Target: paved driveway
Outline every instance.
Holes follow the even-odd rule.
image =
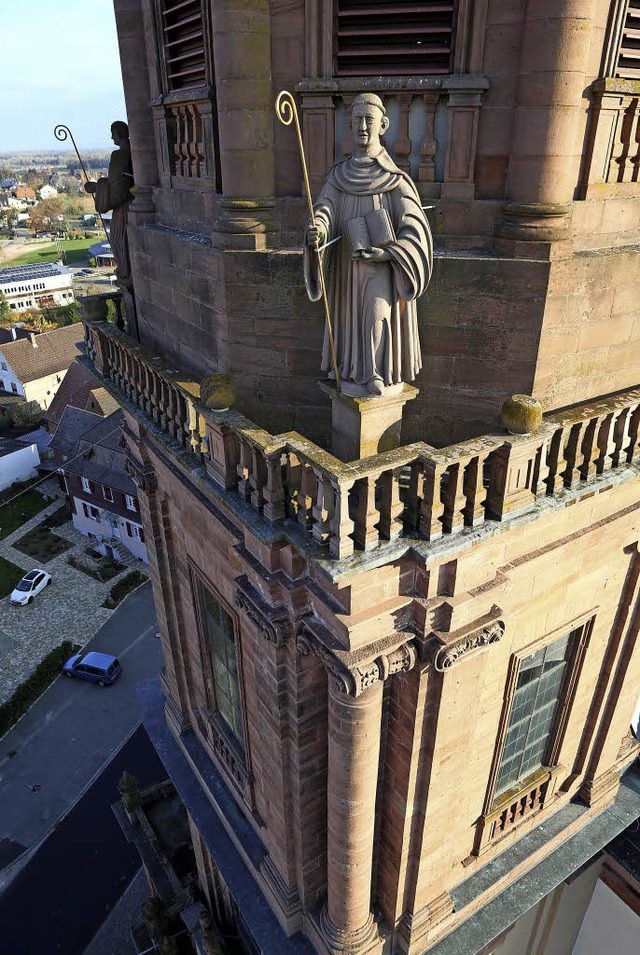
[[[12,606],[8,596],[0,600],[0,704],[6,701],[20,683],[24,681],[46,654],[65,639],[84,645],[110,617],[114,611],[101,606],[112,586],[133,567],[146,571],[144,564],[132,556],[120,575],[105,583],[101,583],[67,563],[67,557],[75,551],[80,555],[90,543],[89,539],[80,534],[70,522],[52,530],[72,543],[74,547],[42,565],[52,576],[52,584],[35,597],[32,604],[22,607]],[[65,498],[54,478],[40,486],[39,490],[55,498],[50,505],[0,542],[0,555],[27,571],[37,566],[32,559],[11,545],[58,508]]]

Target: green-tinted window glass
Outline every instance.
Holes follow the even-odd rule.
[[[202,588],[203,615],[212,669],[216,708],[243,751],[244,749],[244,735],[238,675],[236,643],[232,619],[210,592]]]
[[[572,646],[571,633],[522,660],[513,701],[512,710],[501,759],[496,788],[496,795],[514,786],[542,765],[552,732]]]

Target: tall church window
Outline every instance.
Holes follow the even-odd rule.
[[[161,35],[164,54],[167,84],[169,91],[198,87],[206,84],[207,80],[206,60],[202,0],[161,0]]]
[[[340,76],[359,75],[405,75],[446,74],[450,72],[453,47],[454,19],[456,2],[419,2],[412,0],[390,2],[386,0],[335,0],[335,74]]]
[[[531,773],[543,765],[552,736],[559,704],[572,652],[574,634],[570,633],[523,659],[520,665],[512,707],[499,767],[495,793],[499,794],[515,786]]]
[[[239,748],[244,752],[244,732],[240,691],[236,637],[232,618],[207,588],[200,586],[202,618],[204,631],[211,667],[213,698],[212,703]]]

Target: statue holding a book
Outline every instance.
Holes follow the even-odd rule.
[[[355,397],[388,395],[416,377],[422,364],[418,333],[416,301],[425,290],[432,272],[432,237],[415,185],[406,173],[398,168],[379,141],[389,125],[383,102],[376,94],[358,94],[353,103],[351,122],[355,147],[349,159],[333,167],[314,207],[314,222],[307,227],[305,238],[305,285],[311,301],[319,300],[322,294],[318,263],[322,259],[338,369],[343,394]],[[321,367],[335,378],[329,340],[326,331]]]

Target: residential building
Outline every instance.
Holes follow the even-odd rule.
[[[104,418],[118,409],[117,403],[109,393],[103,388],[98,379],[84,366],[74,359],[69,366],[68,370],[45,413],[44,418],[48,432],[54,433],[59,423],[65,408],[71,407],[89,411]]]
[[[0,290],[7,300],[11,309],[18,312],[36,308],[50,307],[69,304],[75,300],[73,288],[73,273],[65,266],[54,263],[40,263],[38,264],[8,267],[0,270]]]
[[[70,364],[79,353],[79,346],[83,339],[83,329],[81,324],[74,324],[37,335],[32,334],[27,338],[0,344],[0,386],[5,392],[23,397],[25,401],[37,402],[43,410],[47,409],[65,376]]]
[[[105,418],[68,406],[63,413],[50,445],[58,471],[62,476],[71,507],[73,524],[76,529],[96,542],[96,548],[108,556],[122,557],[123,548],[146,564],[148,558],[140,515],[136,486],[125,470],[125,457],[120,443],[123,415],[119,410]]]
[[[58,190],[53,186],[49,184],[44,184],[39,190],[39,195],[40,199],[44,200],[53,198],[59,196]]]
[[[602,870],[602,854],[640,815],[639,743],[629,728],[640,688],[640,268],[640,203],[635,142],[640,106],[636,43],[637,2],[542,0],[440,4],[257,2],[183,3],[115,0],[136,190],[128,215],[136,313],[124,331],[109,324],[94,302],[86,318],[87,362],[124,408],[127,464],[137,486],[165,661],[159,682],[142,688],[146,725],[187,813],[202,898],[226,940],[248,952],[372,955],[507,955],[529,952],[571,955]],[[436,249],[432,285],[417,305],[423,364],[401,418],[383,398],[352,400],[321,382],[324,310],[305,296],[302,247],[308,213],[295,129],[278,122],[273,103],[283,88],[296,96],[314,196],[331,166],[352,152],[348,116],[355,95],[365,90],[383,97],[390,126],[384,141],[401,174],[412,178],[432,223]],[[536,395],[545,413],[542,424],[515,436],[498,420],[499,409],[512,394]],[[217,374],[231,377],[237,396],[216,400]],[[624,937],[610,938],[610,950],[626,954]]]
[[[0,437],[0,492],[14,483],[24,481],[37,476],[40,459],[36,442],[23,443],[10,438]]]

